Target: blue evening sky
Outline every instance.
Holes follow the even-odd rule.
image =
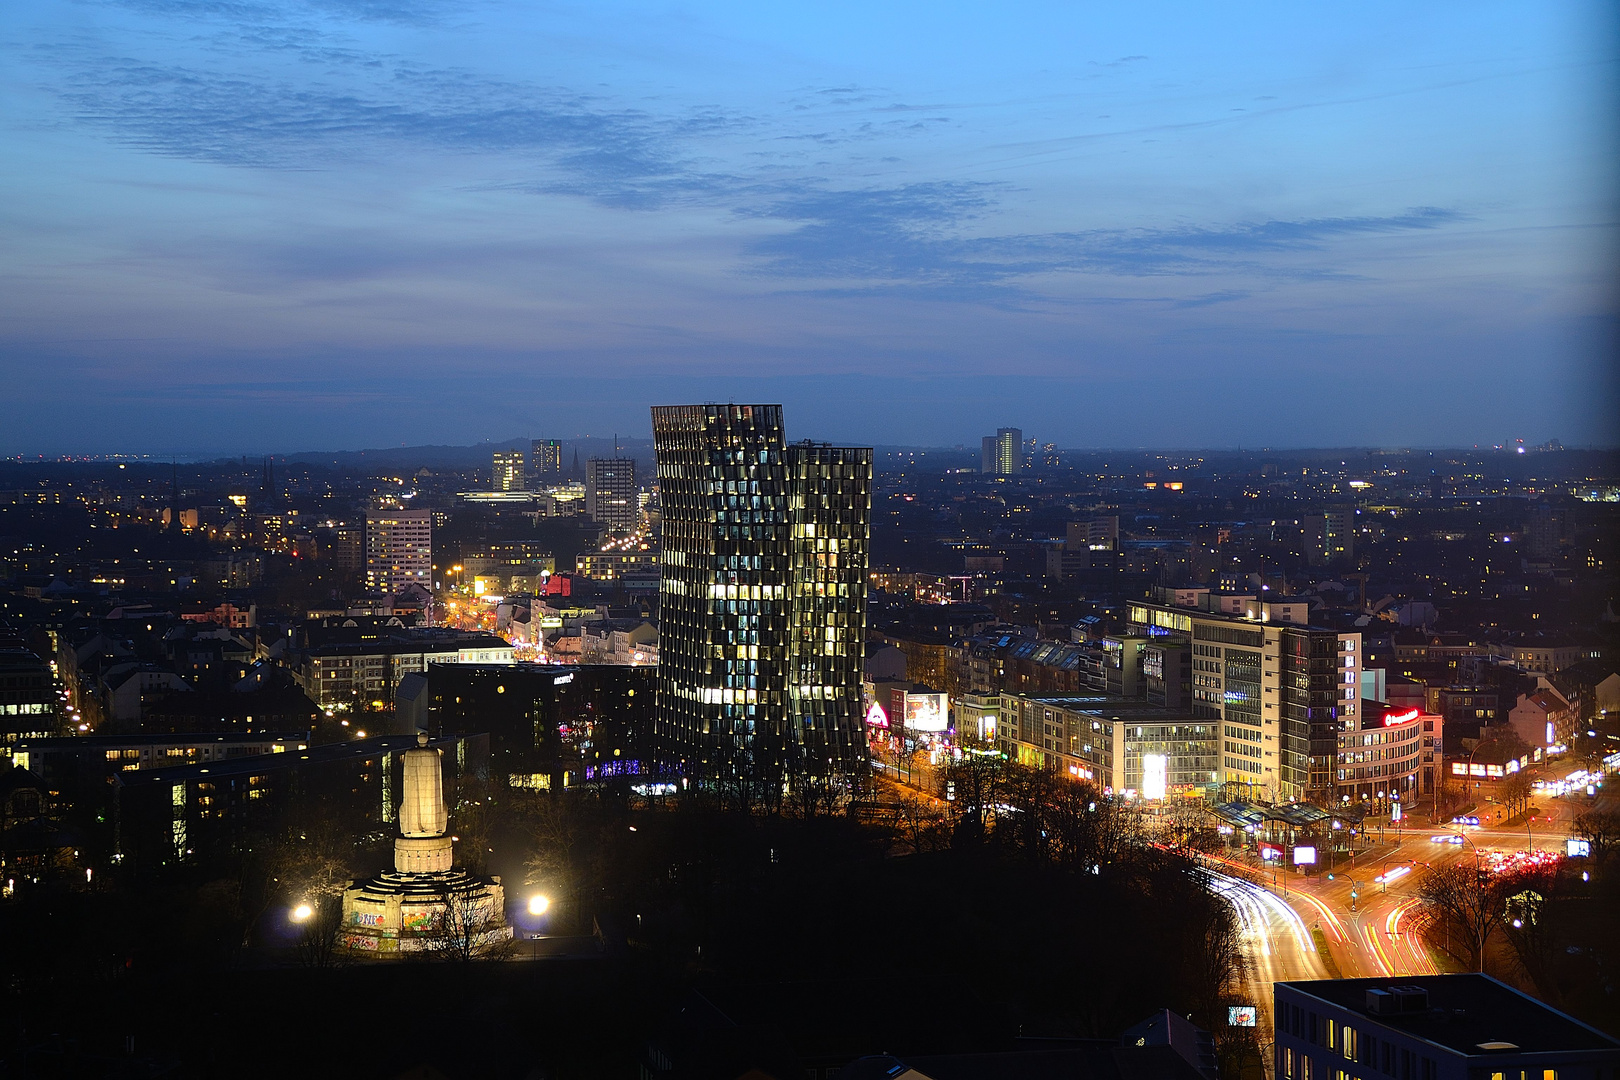
[[[1616,33],[1608,3],[545,3],[514,0],[30,0],[0,7],[0,453],[267,451],[648,431],[647,405],[690,400],[782,400],[792,437],[949,446],[1009,424],[1063,446],[1429,445],[1554,438],[1613,444]]]

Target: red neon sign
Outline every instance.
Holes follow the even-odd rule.
[[[1421,714],[1421,710],[1415,708],[1402,713],[1386,713],[1383,719],[1383,726],[1393,726],[1416,719]]]

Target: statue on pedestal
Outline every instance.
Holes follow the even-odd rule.
[[[427,734],[419,733],[416,747],[401,754],[402,798],[398,808],[399,835],[395,841],[394,868],[364,882],[354,882],[344,891],[342,912],[344,945],[354,952],[381,955],[436,953],[471,958],[512,937],[504,916],[504,891],[498,877],[485,881],[454,867],[453,840],[448,834],[448,812],[444,796],[440,751],[430,747]]]

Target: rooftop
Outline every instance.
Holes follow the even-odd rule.
[[[1375,1022],[1466,1056],[1492,1053],[1480,1044],[1506,1043],[1517,1053],[1539,1053],[1608,1050],[1620,1053],[1620,1042],[1484,974],[1452,974],[1446,975],[1304,981],[1276,984],[1365,1016]],[[1385,990],[1401,986],[1416,986],[1428,991],[1429,1010],[1415,1013],[1376,1014],[1367,1010],[1367,990]]]
[[[301,751],[253,755],[219,762],[179,765],[167,768],[147,769],[117,774],[119,784],[126,787],[170,786],[204,778],[214,780],[228,777],[257,775],[276,770],[293,768],[303,763],[318,765],[358,758],[362,759],[390,752],[398,753],[418,746],[415,734],[398,734],[313,746]],[[462,736],[452,735],[429,740],[428,747],[452,749]]]
[[[22,739],[16,744],[18,750],[44,751],[58,749],[84,749],[92,752],[107,749],[181,744],[198,745],[205,743],[235,744],[240,743],[257,744],[276,741],[293,742],[307,742],[311,736],[307,730],[253,733],[235,732],[216,734],[204,732],[111,735],[103,736],[95,735]]]

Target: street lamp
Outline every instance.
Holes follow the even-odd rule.
[[[303,923],[310,919],[314,913],[312,906],[306,902],[301,902],[294,907],[290,913],[291,920],[296,923]]]
[[[528,902],[528,910],[531,915],[538,916],[544,915],[549,908],[550,904],[549,898],[540,894],[536,894],[531,896]]]

